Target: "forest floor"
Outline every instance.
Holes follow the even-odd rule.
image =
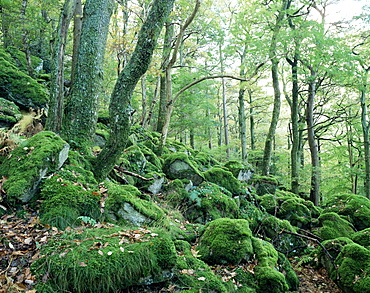
[[[0,219],[0,293],[17,293],[15,292],[35,293],[34,285],[36,281],[36,277],[31,272],[30,267],[31,263],[40,257],[40,247],[52,237],[61,233],[55,228],[40,225],[38,217],[36,213],[24,213],[26,214],[16,216],[15,214],[5,215]],[[300,264],[297,258],[291,260],[292,265],[298,276],[300,281],[299,293],[340,293],[342,292],[330,278],[324,269],[317,269],[307,264]],[[173,292],[170,287],[164,288],[160,286],[139,287],[129,289],[125,292]]]

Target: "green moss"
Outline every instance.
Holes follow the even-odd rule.
[[[210,168],[214,165],[219,164],[211,155],[203,152],[198,152],[194,157],[194,161],[202,168]]]
[[[203,173],[206,180],[210,182],[214,183],[225,188],[230,191],[233,195],[237,195],[241,193],[242,191],[240,182],[234,177],[232,173],[221,168],[212,168]]]
[[[260,196],[268,193],[272,194],[276,191],[278,184],[277,178],[265,176],[254,175],[250,181],[249,180],[250,184],[254,186],[256,190],[256,193]]]
[[[0,122],[13,123],[13,124],[20,120],[20,119],[22,115],[20,111],[18,106],[14,103],[5,99],[0,97]]]
[[[10,100],[22,106],[27,108],[32,107],[36,109],[41,108],[45,108],[48,102],[48,97],[45,88],[29,76],[24,73],[12,64],[3,58],[0,57],[0,96],[5,97]]]
[[[370,251],[364,247],[354,243],[345,245],[336,260],[336,263],[338,266],[336,273],[336,279],[340,287],[344,288],[345,292],[369,292],[369,279],[368,275],[370,274]]]
[[[370,248],[370,228],[369,228],[362,230],[354,233],[353,235],[352,233],[352,240],[358,244],[368,248]]]
[[[192,181],[196,185],[200,184],[204,179],[203,175],[195,166],[190,160],[188,155],[184,153],[173,153],[175,154],[164,155],[163,171],[167,176],[168,178],[173,180],[176,179],[188,179]]]
[[[307,229],[305,228],[310,228],[310,226],[312,219],[310,210],[303,204],[304,200],[301,200],[293,198],[287,200],[282,203],[278,212],[278,217],[285,219],[291,222],[292,225],[302,228]]]
[[[48,287],[58,292],[72,291],[77,293],[88,292],[117,292],[130,286],[144,283],[149,278],[155,281],[164,281],[166,277],[164,272],[174,267],[177,259],[174,244],[163,230],[149,230],[143,229],[133,230],[121,227],[106,229],[89,229],[85,231],[67,232],[63,234],[43,247],[41,253],[44,257],[32,264],[32,271],[37,275],[38,281],[37,291],[43,292]],[[47,274],[49,276],[46,282],[41,278]]]
[[[237,264],[243,261],[248,261],[253,254],[251,239],[252,232],[250,231],[248,221],[240,219],[219,218],[207,224],[202,235],[201,235],[197,249],[201,259],[210,264]]]
[[[188,201],[183,204],[184,213],[187,219],[192,222],[197,222],[204,223],[223,217],[236,218],[241,214],[235,200],[231,197],[231,193],[225,189],[215,184],[207,182],[204,182],[195,188],[189,191],[187,197]]]
[[[325,211],[330,212],[335,212],[346,217],[346,219],[352,223],[358,231],[368,228],[370,225],[370,200],[363,196],[351,194],[344,194],[331,197],[327,202]]]
[[[226,293],[228,292],[223,283],[220,279],[218,279],[211,269],[206,263],[199,259],[193,256],[190,244],[184,241],[179,240],[175,242],[176,249],[179,255],[177,259],[175,275],[173,279],[177,289],[183,292],[205,292]]]
[[[297,291],[299,286],[299,280],[289,261],[285,255],[279,252],[278,257],[279,271],[285,276],[286,282],[290,291]]]
[[[318,219],[322,226],[322,227],[317,229],[315,233],[323,239],[326,240],[332,239],[340,237],[346,237],[350,238],[354,231],[351,224],[346,220],[341,217],[336,213],[332,212],[328,212],[322,214]]]
[[[150,223],[159,220],[165,217],[165,213],[164,210],[154,203],[140,198],[141,193],[136,187],[129,185],[118,185],[110,182],[106,182],[105,185],[108,190],[108,196],[105,202],[105,214],[108,219],[119,222],[126,220],[122,216],[121,209],[126,203],[132,206],[132,208],[142,215],[148,219],[144,220]]]
[[[2,175],[8,177],[8,180],[4,183],[3,187],[7,192],[7,202],[11,204],[15,204],[21,201],[25,202],[29,201],[37,190],[38,185],[42,177],[53,172],[59,168],[61,163],[60,153],[64,153],[64,150],[68,150],[68,144],[53,132],[45,131],[37,134],[24,142],[13,151],[11,157],[4,160],[0,167]]]

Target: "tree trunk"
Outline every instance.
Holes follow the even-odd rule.
[[[82,4],[81,0],[74,0],[75,2],[74,16],[73,37],[73,47],[72,64],[71,77],[71,81],[70,86],[73,87],[75,73],[77,64],[78,50],[80,43],[81,34],[82,26],[82,17],[83,13]]]
[[[316,92],[316,79],[317,73],[314,69],[310,68],[310,75],[311,79],[309,83],[309,91],[308,95],[306,113],[306,117],[308,136],[308,140],[311,157],[311,163],[312,167],[311,176],[311,181],[310,200],[315,204],[313,205],[318,206],[320,198],[320,175],[319,156],[319,152],[317,143],[315,138],[314,123],[313,115],[314,103]]]
[[[273,34],[271,40],[269,52],[269,58],[272,64],[271,69],[272,80],[274,93],[274,106],[270,125],[268,133],[266,139],[265,143],[263,159],[262,164],[262,175],[268,176],[270,173],[270,169],[272,152],[273,142],[280,113],[281,99],[281,93],[280,91],[278,71],[279,60],[277,56],[277,48],[278,36],[284,19],[286,14],[286,10],[289,8],[291,0],[283,0],[281,8],[276,19],[275,25],[273,29]]]
[[[51,67],[50,98],[48,117],[46,125],[46,129],[58,133],[60,132],[63,118],[64,104],[64,63],[65,51],[67,40],[67,34],[70,22],[72,18],[76,3],[75,0],[66,0],[62,9],[60,17],[56,37],[55,35],[53,55],[51,59],[52,62]]]
[[[365,193],[366,197],[370,199],[370,148],[369,131],[369,127],[367,119],[368,119],[367,115],[366,94],[366,89],[367,85],[368,84],[364,83],[360,93],[361,115],[361,121],[363,136],[364,159],[365,165],[365,180],[364,184],[365,188]],[[365,76],[367,77],[367,71]],[[364,80],[366,81],[365,77]]]
[[[247,162],[248,156],[247,149],[246,128],[245,106],[244,99],[246,89],[245,88],[245,82],[240,82],[239,92],[238,99],[239,107],[238,112],[239,128],[239,132],[241,144],[242,158],[241,158],[243,162]],[[244,64],[248,46],[246,45],[245,45],[241,58],[240,76],[243,77],[245,76],[245,66]]]
[[[147,18],[143,24],[138,36],[138,40],[134,51],[128,63],[122,71],[114,88],[109,109],[110,111],[110,125],[111,129],[109,138],[104,148],[94,163],[94,172],[97,178],[104,179],[113,168],[125,148],[130,130],[132,108],[131,107],[132,94],[138,81],[148,68],[161,31],[165,21],[172,10],[174,0],[154,0],[150,11]]]
[[[146,75],[144,74],[141,79],[141,84],[142,102],[142,112],[140,121],[140,125],[143,125],[145,120],[146,120],[147,112],[147,98],[146,81]]]
[[[249,102],[249,110],[250,118],[249,116],[250,123],[249,128],[250,132],[250,136],[251,150],[255,150],[255,129],[254,114],[253,101],[252,90],[248,90]]]
[[[78,57],[73,80],[73,86],[71,90],[71,94],[67,101],[65,111],[65,118],[63,122],[61,134],[64,139],[71,143],[73,147],[81,149],[82,152],[90,152],[90,148],[93,141],[96,126],[98,105],[103,72],[102,68],[110,19],[113,9],[113,4],[111,0],[88,0],[85,5],[84,10],[80,44],[78,50]]]

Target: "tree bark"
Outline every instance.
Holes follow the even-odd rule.
[[[274,94],[274,104],[272,116],[270,125],[268,133],[265,142],[263,159],[262,164],[262,175],[268,176],[270,173],[271,158],[272,154],[273,143],[280,113],[281,101],[281,93],[279,83],[279,75],[278,70],[279,60],[277,56],[277,48],[278,36],[284,19],[286,15],[286,10],[289,8],[291,0],[282,0],[282,6],[278,14],[273,30],[273,34],[271,40],[269,52],[269,58],[272,64],[271,68],[271,72]]]
[[[245,88],[245,84],[244,82],[240,82],[238,98],[239,109],[238,107],[239,132],[241,144],[241,150],[242,158],[241,158],[243,162],[247,162],[248,155],[247,150],[246,128],[245,106],[244,99],[246,89]],[[243,77],[245,76],[245,66],[244,64],[248,46],[246,43],[242,54],[241,57],[240,76]]]
[[[74,0],[75,2],[74,16],[73,37],[73,51],[72,60],[71,81],[71,85],[69,86],[73,87],[75,73],[77,65],[78,49],[80,44],[82,25],[82,17],[83,13],[82,4],[81,0]]]
[[[67,34],[70,22],[72,18],[76,3],[76,0],[66,0],[62,9],[62,12],[60,16],[57,32],[54,43],[53,55],[51,59],[52,62],[51,67],[50,98],[48,117],[45,127],[48,130],[58,133],[60,132],[63,118],[64,104],[64,63],[65,51],[67,40]]]
[[[120,74],[112,94],[111,101],[109,109],[110,113],[110,135],[104,148],[94,163],[94,172],[97,178],[104,179],[113,168],[125,148],[128,138],[130,130],[132,108],[131,106],[132,94],[138,81],[147,70],[150,64],[153,52],[157,44],[157,41],[165,21],[172,10],[174,0],[154,0],[150,11],[147,18],[143,24],[138,36],[138,40],[134,51],[129,61]]]
[[[310,68],[310,74],[309,91],[308,95],[306,113],[306,117],[308,136],[308,140],[311,157],[311,163],[312,167],[311,176],[311,182],[310,199],[316,207],[319,205],[320,195],[320,176],[319,153],[318,146],[315,137],[314,123],[313,114],[314,104],[316,92],[316,80],[317,72],[312,68]]]
[[[222,102],[223,116],[224,136],[224,143],[226,147],[227,160],[228,159],[230,158],[230,148],[228,147],[229,143],[229,136],[228,117],[227,101],[226,96],[226,87],[225,80],[223,77],[221,81],[222,83]],[[222,52],[222,47],[220,42],[219,47],[221,71],[222,76],[224,73],[224,66]]]
[[[61,133],[63,138],[70,142],[73,147],[81,149],[82,152],[88,153],[92,144],[95,132],[99,97],[103,72],[102,68],[110,19],[113,9],[113,4],[111,0],[89,0],[85,3],[80,44],[78,50],[78,58],[73,79],[73,86],[71,90],[71,94],[66,103],[65,112]]]
[[[365,180],[364,184],[365,188],[365,193],[366,197],[370,199],[370,148],[369,129],[367,113],[366,96],[367,83],[366,83],[368,72],[367,70],[365,73],[365,77],[362,79],[365,81],[361,89],[360,93],[361,115],[361,123],[363,135],[364,160],[365,166]]]

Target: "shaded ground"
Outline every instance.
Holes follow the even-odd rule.
[[[39,250],[43,243],[47,242],[49,238],[60,233],[56,228],[45,227],[40,224],[37,214],[30,211],[30,213],[4,215],[0,220],[0,293],[13,293],[18,292],[35,293],[34,286],[36,280],[35,276],[31,274],[30,267],[31,263],[39,258]],[[299,292],[306,293],[343,293],[328,276],[324,269],[317,269],[309,265],[305,265],[299,264],[299,259],[292,260],[292,265],[299,277],[300,283]],[[155,286],[129,288],[125,292],[174,292],[175,290],[171,286],[163,287],[160,284]],[[213,268],[226,281],[233,276],[233,270],[237,267],[225,266],[219,266]]]

